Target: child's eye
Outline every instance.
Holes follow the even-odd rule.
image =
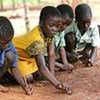
[[[55,27],[59,28],[62,26],[58,25]]]
[[[53,24],[48,25],[51,27],[52,27],[55,25]]]

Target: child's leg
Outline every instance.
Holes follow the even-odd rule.
[[[33,83],[34,82],[33,75],[31,74],[29,74],[25,76],[26,79],[28,83]]]
[[[85,48],[83,49],[82,54],[83,54],[83,58],[89,59],[88,58],[90,57],[92,48],[91,44],[87,44]]]
[[[67,56],[68,61],[71,62],[76,62],[77,61],[75,57],[74,56],[75,52],[74,54],[74,50],[76,46],[76,42],[75,33],[69,32],[71,33],[66,34],[64,38],[65,38],[66,47],[65,48]]]
[[[33,77],[35,81],[40,81],[45,80],[44,76],[38,71],[37,70],[34,74],[33,72]]]
[[[74,33],[70,32],[71,33],[66,34],[64,38],[65,38],[66,47],[65,48],[66,51],[72,53],[73,49],[74,50],[76,43],[76,41]]]

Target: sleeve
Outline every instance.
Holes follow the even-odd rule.
[[[61,34],[61,39],[60,46],[64,47],[65,45],[66,47],[64,36],[65,35],[61,33],[62,35]]]
[[[73,32],[75,26],[73,22],[72,24],[67,27],[63,32],[62,34],[66,35],[67,34],[70,32]]]
[[[10,48],[13,53],[14,53],[15,57],[14,64],[13,62],[13,67],[17,67],[18,65],[18,54],[12,42],[10,42]]]
[[[44,47],[44,46],[43,42],[42,42],[38,40],[39,41],[36,41],[29,45],[26,49],[26,50],[30,56],[30,57],[36,55],[40,53],[44,54],[44,50],[45,52]]]
[[[92,46],[100,46],[100,37],[98,27],[95,27],[93,31],[93,35],[92,40],[93,38],[92,42]]]

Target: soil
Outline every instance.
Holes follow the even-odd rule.
[[[73,94],[71,95],[66,95],[68,94],[58,92],[49,82],[45,81],[43,82],[42,80],[41,84],[35,83],[32,84],[34,88],[34,94],[30,96],[26,95],[22,89],[19,85],[11,85],[9,86],[10,90],[10,92],[8,93],[1,93],[0,91],[0,100],[100,100],[100,68],[99,64],[100,66],[100,60],[99,62],[100,56],[100,48],[98,49],[98,53],[94,66],[92,67],[86,67],[84,63],[82,64],[76,63],[75,66],[75,70],[71,73],[69,73],[65,71],[61,72],[60,70],[60,72],[56,72],[56,78],[62,82],[66,83],[67,81],[68,83],[72,89],[73,90]]]
[[[30,96],[26,95],[22,89],[19,85],[13,85],[7,86],[10,88],[10,92],[8,93],[1,93],[0,91],[0,100],[100,100],[100,59],[100,48],[98,48],[97,58],[96,59],[93,67],[86,67],[84,63],[82,64],[76,63],[75,66],[75,70],[71,73],[69,73],[65,71],[60,72],[56,72],[56,78],[60,81],[65,83],[69,82],[68,83],[72,89],[73,90],[73,94],[71,95],[66,95],[68,94],[58,92],[49,82],[45,81],[43,82],[46,82],[41,84],[35,83],[32,84],[34,88],[34,94]],[[15,19],[11,19],[13,25],[15,30],[15,36],[22,35],[19,33],[25,33],[25,25],[24,27],[20,25],[24,24],[24,20],[20,20],[23,18],[19,18],[18,20],[17,18],[15,22]],[[39,22],[37,20],[40,11],[35,11],[36,16],[35,14],[34,19],[33,16],[30,16],[31,21],[31,27],[32,27]],[[98,18],[97,19],[97,23],[99,21],[99,17],[95,17],[94,19]],[[7,12],[5,13],[9,15],[9,13]],[[0,12],[2,13],[1,15],[4,13]],[[22,21],[22,23],[19,22]],[[22,27],[24,28],[19,28]],[[11,13],[12,15],[12,12]]]

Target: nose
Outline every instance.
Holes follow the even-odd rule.
[[[89,26],[87,22],[84,26],[86,27],[84,28],[88,28]]]
[[[59,32],[58,31],[57,27],[53,27],[53,29],[51,29],[55,32]]]

